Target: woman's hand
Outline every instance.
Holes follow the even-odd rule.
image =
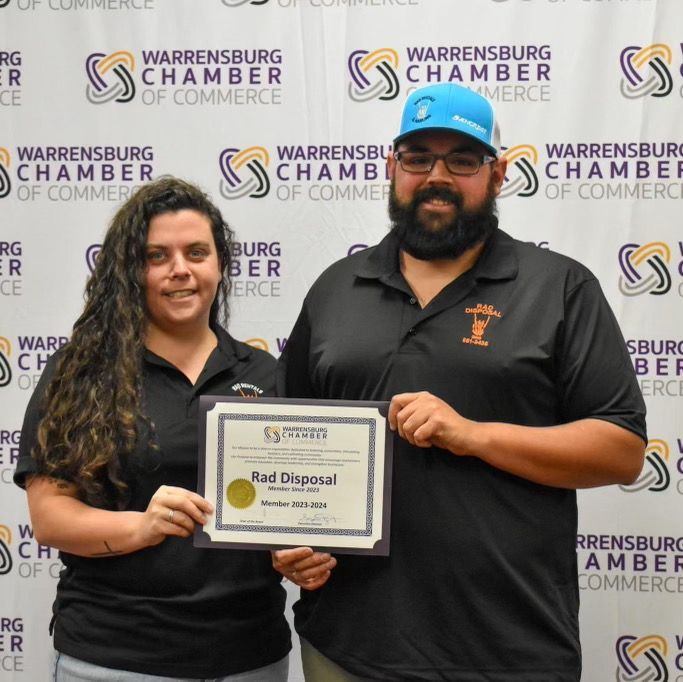
[[[179,487],[161,486],[155,493],[144,512],[107,510],[93,507],[78,499],[77,487],[70,483],[44,476],[37,475],[29,478],[26,487],[35,541],[75,555],[93,558],[104,558],[131,553],[162,542],[168,536],[188,537],[193,531],[195,523],[205,523],[212,510],[212,504],[194,492]]]
[[[289,580],[303,589],[314,590],[325,584],[329,578],[332,570],[337,564],[336,559],[327,553],[315,552],[311,547],[297,547],[299,548],[271,551],[273,567]]]
[[[195,524],[205,525],[208,516],[213,510],[213,505],[196,493],[186,489],[162,484],[152,497],[145,512],[141,516],[138,534],[140,543],[144,546],[150,546],[159,544],[168,536],[188,537],[193,533]]]

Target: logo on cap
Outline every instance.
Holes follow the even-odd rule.
[[[417,108],[417,113],[412,119],[413,122],[420,123],[425,121],[432,117],[428,112],[431,105],[435,100],[435,98],[430,96],[424,96],[416,101],[414,104]]]
[[[479,133],[483,134],[487,134],[487,129],[481,126],[475,122],[465,118],[455,113],[451,119],[457,122],[468,126],[472,128]]]

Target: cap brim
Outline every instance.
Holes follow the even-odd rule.
[[[498,158],[499,154],[495,148],[487,144],[480,139],[470,134],[466,130],[457,129],[452,126],[432,126],[430,127],[425,127],[419,130],[413,130],[405,133],[394,138],[393,143],[394,148],[401,142],[412,136],[419,134],[426,131],[441,131],[454,133],[462,135],[472,140],[485,149],[496,158]]]

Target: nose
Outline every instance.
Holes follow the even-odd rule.
[[[172,278],[181,278],[189,276],[189,269],[186,260],[182,254],[178,253],[171,260],[171,274],[170,272]]]
[[[453,175],[449,172],[444,159],[440,158],[435,161],[434,165],[428,175],[427,181],[432,184],[451,184],[453,179]]]

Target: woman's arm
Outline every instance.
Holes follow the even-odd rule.
[[[179,487],[162,486],[156,491],[145,512],[123,511],[110,511],[92,507],[78,499],[75,485],[46,476],[34,475],[27,479],[26,487],[31,521],[35,538],[38,542],[78,556],[93,557],[107,557],[129,553],[161,543],[167,536],[187,537],[193,532],[195,523],[204,524],[207,520],[205,514],[212,511],[212,505],[198,494]]]

